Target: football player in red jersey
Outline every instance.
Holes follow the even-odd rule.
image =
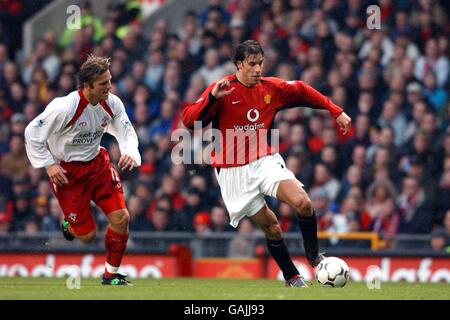
[[[223,139],[222,147],[212,153],[212,164],[215,168],[223,199],[230,215],[231,225],[236,228],[241,219],[247,215],[266,234],[268,250],[279,266],[289,287],[308,287],[292,261],[283,238],[279,222],[264,200],[264,195],[272,196],[294,208],[297,214],[307,259],[314,268],[323,258],[319,251],[316,216],[311,201],[302,184],[286,166],[283,159],[267,140],[261,139],[272,127],[273,121],[277,112],[289,108],[304,106],[312,108],[328,110],[345,135],[350,131],[351,119],[343,110],[317,91],[302,81],[286,81],[273,77],[261,77],[264,60],[264,53],[259,43],[251,39],[238,45],[235,52],[234,61],[238,72],[211,84],[201,95],[198,100],[183,110],[182,119],[186,127],[193,128],[196,121],[202,121],[203,126],[211,122],[213,127],[221,132]],[[258,149],[251,148],[252,143],[238,143],[240,134],[257,140]],[[236,134],[230,139],[230,130]],[[238,142],[233,138],[238,135]],[[266,131],[261,136],[260,131]]]

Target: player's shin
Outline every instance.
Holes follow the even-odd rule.
[[[267,237],[267,244],[269,252],[277,263],[283,274],[284,280],[288,280],[295,276],[299,274],[298,270],[293,263],[288,251],[288,249],[283,239],[279,240],[272,240]]]
[[[116,232],[109,228],[108,228],[105,235],[106,262],[105,267],[105,273],[106,275],[114,273],[117,273],[123,257],[125,251],[128,238],[128,233],[122,234]]]
[[[318,256],[319,252],[319,246],[317,234],[317,227],[316,214],[314,209],[312,216],[307,217],[303,216],[299,216],[299,226],[302,234],[304,246],[306,257],[310,263],[315,260]]]

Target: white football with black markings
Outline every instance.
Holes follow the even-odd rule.
[[[339,288],[344,287],[347,282],[349,278],[349,268],[346,262],[340,258],[334,257],[327,257],[319,263],[316,269],[316,279],[322,286],[326,287]]]

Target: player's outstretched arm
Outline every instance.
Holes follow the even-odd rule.
[[[338,124],[341,129],[341,130],[344,135],[348,133],[351,127],[351,118],[344,112],[342,112],[336,119],[336,123]]]

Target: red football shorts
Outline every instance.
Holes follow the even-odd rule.
[[[99,154],[93,159],[87,162],[76,161],[72,162],[61,162],[60,166],[67,171],[66,176],[70,182],[60,187],[50,182],[54,193],[58,200],[64,214],[65,218],[69,223],[73,231],[78,235],[84,235],[96,229],[90,205],[91,200],[107,214],[120,209],[126,208],[122,187],[118,173],[110,161],[108,153],[104,148],[100,148]]]

